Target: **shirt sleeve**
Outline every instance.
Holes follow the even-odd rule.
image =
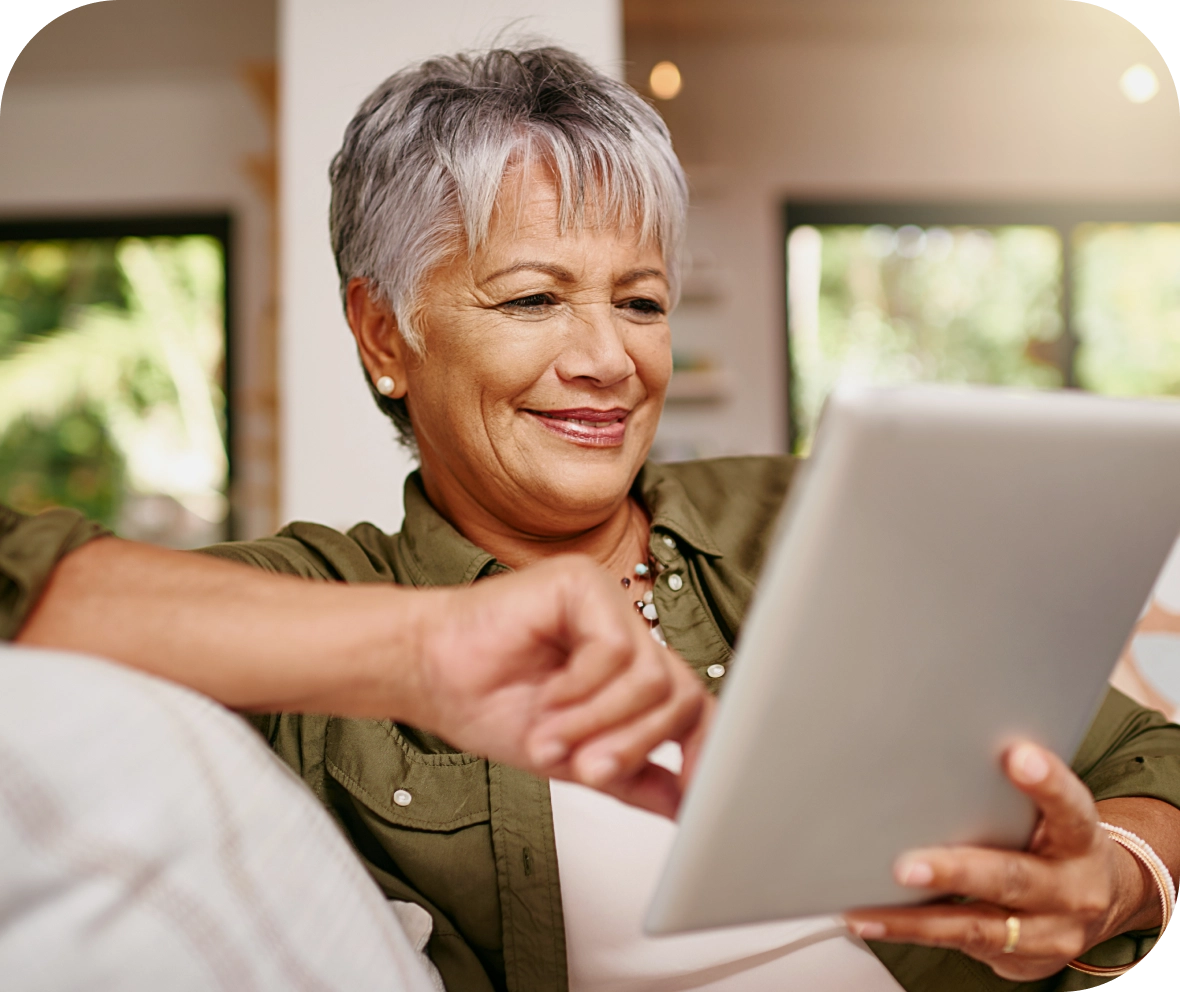
[[[1072,763],[1073,769],[1091,790],[1096,801],[1129,796],[1154,798],[1180,808],[1180,726],[1168,722],[1162,714],[1139,705],[1114,688],[1108,690],[1103,703]]]
[[[34,516],[23,515],[0,503],[0,642],[14,638],[39,600],[53,570],[61,559],[87,542],[110,533],[106,528],[89,521],[77,511],[64,509],[49,510]]]
[[[369,554],[355,536],[364,524],[346,534],[325,526],[306,522],[293,522],[274,536],[246,542],[230,542],[199,549],[200,553],[236,562],[266,571],[317,580],[352,582],[391,582],[393,577],[388,565],[378,554]]]

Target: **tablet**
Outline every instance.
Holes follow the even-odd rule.
[[[1030,738],[1067,757],[1075,754],[1100,703],[1109,674],[1180,529],[1180,402],[1114,400],[1075,392],[1035,393],[968,387],[859,388],[837,389],[827,404],[814,449],[792,489],[740,639],[713,728],[682,808],[679,831],[647,916],[648,932],[665,933],[837,912],[857,906],[916,903],[929,898],[895,884],[891,864],[906,849],[949,843],[1023,848],[1035,821],[1035,809],[1002,775],[1000,757],[1013,738]]]

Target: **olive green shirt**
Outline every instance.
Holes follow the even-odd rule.
[[[372,874],[389,898],[413,901],[432,913],[435,928],[427,949],[451,992],[560,992],[567,989],[566,946],[548,784],[514,769],[458,752],[431,734],[385,721],[279,714],[254,719],[278,754],[298,773],[339,821]],[[719,686],[706,672],[715,662],[728,666],[795,463],[788,458],[737,458],[644,467],[633,490],[652,516],[650,552],[664,566],[654,592],[663,634],[712,689]],[[363,522],[345,534],[317,524],[294,523],[272,538],[210,548],[207,553],[277,572],[345,582],[394,582],[410,586],[462,585],[507,569],[462,536],[429,504],[416,473],[406,481],[404,529],[390,536]],[[1180,807],[1180,730],[1112,689],[1072,765],[1098,799],[1148,795]],[[1090,987],[1103,982],[1068,970],[1048,980],[1020,985],[1000,980],[988,967],[954,951],[874,943],[871,948],[909,992],[952,990],[1046,992]],[[1092,950],[1089,960],[1103,964],[1127,963],[1147,952],[1154,933],[1123,936]],[[413,800],[403,807],[392,799],[396,790],[408,790]],[[676,591],[666,581],[674,574],[683,578]]]
[[[543,782],[513,769],[459,753],[429,734],[385,722],[276,714],[255,719],[279,754],[298,772],[338,819],[374,877],[390,897],[417,902],[431,912],[436,926],[428,949],[452,991],[559,992],[567,987],[563,922],[548,789]],[[655,593],[665,636],[713,688],[705,670],[715,662],[728,664],[793,466],[787,459],[730,459],[670,466],[646,466],[635,487],[652,517],[651,553],[666,566]],[[208,548],[208,553],[274,571],[325,580],[423,585],[463,584],[506,569],[455,531],[429,504],[415,475],[406,485],[406,520],[402,533],[390,537],[363,523],[345,535],[315,524],[294,524],[272,539]],[[1099,799],[1123,795],[1151,796],[1180,807],[1180,730],[1112,690],[1072,765]],[[54,510],[29,518],[0,505],[0,640],[14,637],[35,606],[57,562],[105,530],[72,511]],[[1073,972],[1024,986],[1002,981],[986,967],[955,952],[876,943],[872,948],[909,992],[948,990],[1055,992],[1102,984]],[[1132,961],[1150,949],[1154,934],[1126,935],[1095,949],[1088,959],[1105,965]],[[414,796],[408,807],[392,802],[398,788]],[[666,582],[674,572],[685,580],[676,592]]]
[[[61,559],[90,540],[109,534],[106,529],[89,521],[76,511],[63,509],[50,510],[34,516],[27,516],[0,504],[0,641],[11,640],[15,637],[41,596],[53,570]]]

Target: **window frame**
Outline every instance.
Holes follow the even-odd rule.
[[[789,197],[782,203],[782,284],[788,451],[797,452],[799,429],[788,297],[789,275],[788,239],[795,228],[802,226],[861,226],[886,225],[896,228],[909,224],[924,228],[965,226],[982,227],[1013,226],[1035,226],[1056,228],[1062,244],[1062,268],[1060,300],[1062,327],[1062,370],[1065,376],[1064,388],[1076,388],[1075,358],[1078,342],[1073,322],[1073,230],[1082,223],[1180,223],[1180,202],[1162,201],[843,200]]]
[[[233,499],[235,471],[234,444],[234,362],[233,358],[234,326],[233,244],[234,218],[229,212],[200,213],[105,215],[0,217],[0,242],[25,241],[114,240],[129,237],[136,238],[206,236],[216,239],[221,246],[223,261],[222,300],[224,336],[223,345],[224,367],[226,470],[226,496],[230,503],[225,533],[227,541],[236,539],[238,530]]]

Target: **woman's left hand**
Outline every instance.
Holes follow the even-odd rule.
[[[1011,748],[1004,759],[1009,779],[1036,802],[1042,816],[1027,852],[965,847],[936,848],[909,852],[898,859],[893,872],[899,884],[929,892],[932,898],[954,894],[976,900],[968,903],[940,902],[924,906],[858,910],[844,915],[852,931],[863,938],[954,948],[986,963],[1002,978],[1027,981],[1049,976],[1094,945],[1135,925],[1152,926],[1147,898],[1155,899],[1133,857],[1106,837],[1095,802],[1087,788],[1056,755],[1027,742]],[[1013,949],[1009,938],[1019,932]]]

